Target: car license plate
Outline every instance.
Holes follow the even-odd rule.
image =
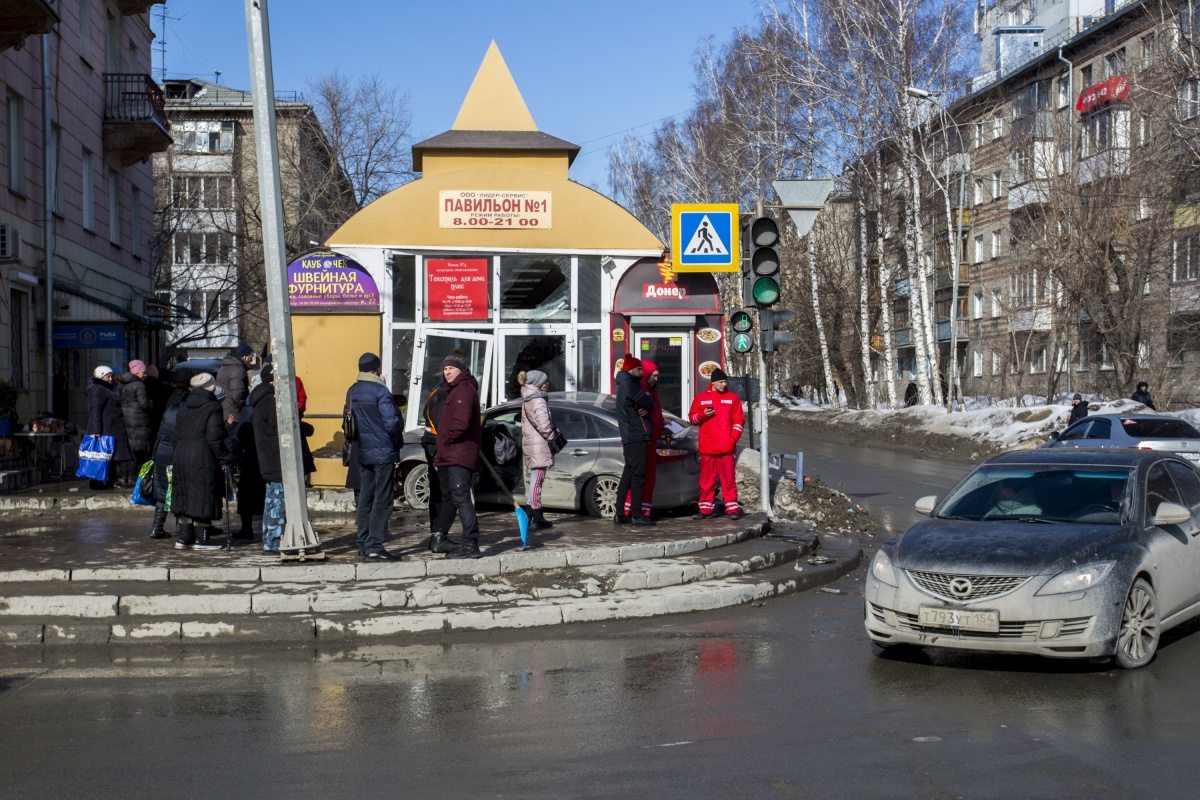
[[[1200,453],[1182,452],[1178,454],[1187,460],[1200,463]]]
[[[943,627],[974,631],[989,632],[995,633],[999,631],[999,613],[995,611],[986,611],[925,607],[919,607],[919,621],[922,626]]]

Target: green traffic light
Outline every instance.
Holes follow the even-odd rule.
[[[770,306],[777,302],[780,298],[780,287],[777,279],[769,277],[761,277],[753,282],[752,294],[755,302],[761,306]]]
[[[733,346],[736,353],[746,353],[751,351],[753,347],[753,337],[747,333],[738,333],[733,340]]]

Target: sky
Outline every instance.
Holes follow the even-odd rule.
[[[709,36],[719,46],[729,41],[735,28],[751,26],[758,14],[759,0],[610,0],[603,2],[544,0],[398,2],[394,0],[272,0],[268,6],[276,92],[304,90],[306,80],[334,68],[352,77],[375,73],[410,96],[415,141],[449,130],[490,42],[495,39],[539,129],[582,147],[570,171],[571,179],[607,193],[607,148],[630,132],[649,138],[657,124],[692,108],[695,56]],[[151,23],[156,36],[152,75],[159,79],[162,59],[158,46],[165,42],[166,77],[198,77],[211,80],[218,69],[222,85],[250,89],[243,0],[168,0],[165,38],[159,16],[164,6],[154,6]]]

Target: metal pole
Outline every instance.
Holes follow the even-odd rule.
[[[762,314],[759,313],[760,346],[757,348],[760,390],[759,414],[760,424],[759,446],[760,456],[760,485],[761,509],[769,518],[772,510],[770,496],[769,452],[768,441],[768,387],[766,359],[761,340],[761,326]],[[757,202],[756,217],[761,217],[763,213],[762,200]]]
[[[42,35],[42,130],[43,166],[43,196],[44,200],[43,233],[44,269],[46,301],[45,312],[45,405],[42,410],[53,413],[54,405],[54,350],[53,346],[54,310],[53,263],[55,238],[53,212],[54,192],[54,183],[51,179],[52,173],[56,178],[58,165],[54,163],[55,155],[52,146],[51,92],[50,79],[50,33]]]
[[[281,194],[267,0],[246,0],[246,19],[249,44],[256,154],[257,155],[264,258],[272,351],[274,355],[274,379],[285,506],[285,529],[280,542],[280,560],[325,559],[325,554],[308,518],[300,439],[300,434],[288,294],[285,279],[284,221]]]

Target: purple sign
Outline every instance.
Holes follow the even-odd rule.
[[[353,260],[328,250],[317,250],[302,256],[288,265],[288,284],[290,307],[296,310],[310,310],[355,311],[373,312],[379,310],[380,296],[376,283],[367,270]]]

